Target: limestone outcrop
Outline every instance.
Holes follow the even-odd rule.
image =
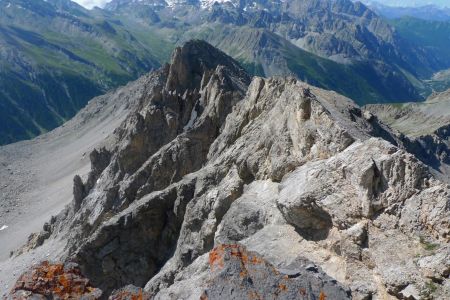
[[[63,240],[66,246],[60,257],[78,264],[83,275],[106,296],[127,293],[142,293],[154,299],[266,299],[265,294],[277,299],[445,299],[450,296],[450,190],[447,184],[435,178],[423,159],[409,153],[407,139],[398,136],[371,114],[364,112],[350,100],[333,92],[321,90],[292,78],[250,78],[236,62],[204,42],[192,41],[175,51],[171,63],[148,77],[148,93],[136,103],[127,119],[114,133],[105,146],[91,154],[92,170],[87,178],[75,178],[74,201],[48,225],[49,240]]]

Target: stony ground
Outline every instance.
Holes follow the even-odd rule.
[[[424,135],[432,134],[440,128],[447,126],[450,122],[450,90],[445,92],[433,94],[424,102],[389,104],[376,104],[364,106],[365,108],[378,116],[381,120],[395,129],[413,138],[417,138]]]
[[[124,119],[130,106],[130,99],[143,91],[143,86],[137,82],[129,85],[116,92],[114,97],[107,95],[93,99],[87,106],[70,121],[55,130],[30,141],[25,141],[0,147],[0,209],[0,271],[0,286],[4,292],[5,285],[10,286],[11,282],[6,271],[9,267],[9,254],[24,245],[31,234],[42,230],[44,224],[50,220],[52,216],[57,215],[72,199],[73,179],[76,174],[86,175],[90,168],[89,153],[101,143],[108,143],[107,138]],[[38,257],[49,257],[53,251],[49,250]],[[130,88],[135,92],[129,92]]]

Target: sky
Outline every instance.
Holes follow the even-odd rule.
[[[90,9],[91,8],[95,7],[93,6],[97,6],[101,7],[106,3],[110,1],[111,0],[72,0],[83,6]]]

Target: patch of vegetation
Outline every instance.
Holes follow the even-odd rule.
[[[450,41],[448,37],[450,34],[450,22],[425,20],[412,17],[405,17],[389,21],[404,38],[408,39],[411,43],[426,47],[431,50],[442,59],[448,63],[448,49],[450,46]]]
[[[433,294],[437,291],[438,287],[434,282],[430,281],[425,283],[425,288],[420,292],[420,296],[425,300],[432,299],[434,299]]]
[[[440,246],[439,244],[430,242],[424,237],[422,236],[420,236],[420,242],[423,248],[428,251],[433,251],[439,248]]]
[[[239,62],[244,69],[250,74],[254,76],[256,76],[265,77],[265,73],[262,65],[261,64],[245,62]]]
[[[415,92],[404,92],[409,89],[398,89],[393,86],[406,86],[410,85],[409,81],[400,71],[397,75],[388,74],[386,81],[384,75],[380,76],[376,66],[369,63],[341,64],[314,55],[299,49],[287,52],[288,67],[301,79],[313,85],[338,92],[356,101],[359,105],[363,105],[371,103],[378,103],[395,102],[409,100],[419,100],[421,96],[413,94]],[[414,90],[412,87],[409,91]]]
[[[34,82],[23,79],[13,72],[6,70],[4,73],[0,71],[0,144],[12,143],[18,139],[28,139],[52,129],[60,125],[65,121],[69,119],[93,97],[102,91],[96,86],[88,79],[75,73],[63,72],[54,73],[43,70],[38,74],[33,74],[34,78]]]

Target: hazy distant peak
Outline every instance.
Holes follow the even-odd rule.
[[[382,4],[387,6],[396,7],[418,7],[430,5],[434,5],[442,8],[446,7],[450,8],[450,4],[448,0],[359,0],[364,3],[372,5],[375,4]]]

